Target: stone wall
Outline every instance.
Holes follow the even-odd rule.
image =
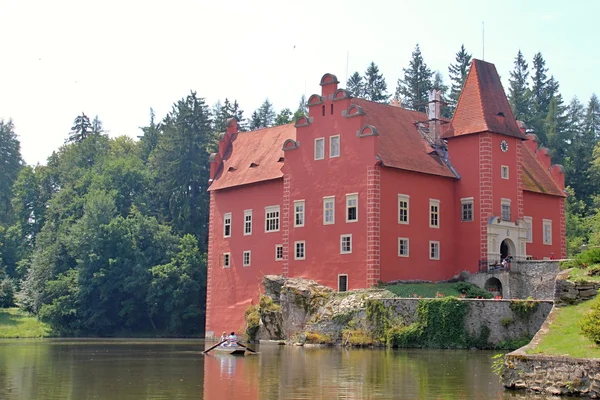
[[[600,289],[600,282],[576,282],[568,281],[570,270],[564,270],[556,277],[555,294],[555,304],[557,307],[569,304],[575,304],[585,300],[588,300],[596,296],[598,289]]]

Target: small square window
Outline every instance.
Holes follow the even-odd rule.
[[[502,165],[504,166],[501,166],[501,178],[504,179],[509,179],[509,168],[510,167]]]
[[[316,140],[315,138],[314,159],[317,160],[323,160],[324,158],[324,138],[317,138]]]
[[[347,215],[346,222],[355,222],[359,219],[357,214],[358,210],[358,195],[356,194],[348,194],[350,195],[346,195],[346,206],[347,210],[346,217]]]
[[[224,215],[224,237],[231,237],[231,225],[232,215],[231,213],[227,213],[225,214]]]
[[[466,222],[474,221],[473,220],[473,198],[463,198],[465,199],[461,199],[461,221]]]
[[[401,224],[408,224],[409,222],[409,197],[408,195],[398,194],[398,223]]]
[[[338,292],[344,292],[348,290],[348,275],[344,274],[340,275],[338,275]]]
[[[304,226],[305,216],[305,202],[306,201],[303,200],[299,201],[294,201],[294,226],[297,227],[302,227]]]
[[[440,258],[440,242],[438,241],[430,241],[430,249],[429,258],[432,260],[439,260]]]
[[[305,241],[296,241],[295,244],[295,260],[304,260],[305,258]]]
[[[439,228],[440,208],[440,200],[430,199],[430,225],[428,225],[432,228]]]
[[[275,246],[275,260],[278,261],[284,260],[283,259],[283,246],[280,244],[279,244]]]
[[[327,197],[323,198],[323,223],[324,225],[333,224],[335,223],[335,198],[333,197]]]
[[[351,234],[347,234],[345,235],[341,235],[340,240],[340,253],[343,254],[348,254],[352,253],[352,236]]]
[[[409,257],[409,239],[407,238],[398,238],[398,256],[401,257]]]
[[[341,136],[337,135],[335,136],[331,136],[330,139],[330,158],[339,157],[340,155],[340,137]]]
[[[251,235],[252,233],[252,210],[245,210],[244,213],[244,235]]]
[[[223,268],[230,268],[230,253],[224,253],[223,256]]]
[[[244,251],[243,254],[243,266],[250,266],[251,264],[251,251]]]

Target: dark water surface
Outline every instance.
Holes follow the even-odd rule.
[[[330,348],[306,348],[287,346],[264,345],[256,350],[261,352],[258,356],[236,357],[211,353],[207,356],[200,354],[206,345],[198,340],[0,340],[0,400],[111,400],[206,399],[210,400],[305,399],[544,399],[504,391],[490,368],[492,352],[425,350],[373,350]]]

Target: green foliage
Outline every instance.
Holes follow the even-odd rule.
[[[491,293],[471,283],[467,282],[457,282],[455,285],[456,290],[467,298],[477,298],[490,299],[493,297]]]
[[[416,322],[406,326],[395,326],[388,330],[387,335],[387,345],[390,347],[406,348],[415,347],[420,347],[421,339],[423,335],[424,327],[422,323]]]
[[[349,327],[349,328],[342,330],[342,344],[345,345],[355,346],[359,347],[364,346],[369,346],[374,345],[375,341],[369,331],[363,328],[357,328]]]
[[[591,300],[591,305],[590,309],[583,317],[579,322],[579,326],[583,335],[591,341],[595,343],[596,345],[600,345],[600,297],[597,297]]]
[[[11,120],[5,121],[0,118],[0,224],[9,224],[12,220],[11,200],[12,198],[12,186],[18,176],[23,163],[20,152],[20,143],[14,130],[14,125]]]
[[[526,335],[519,338],[513,340],[509,340],[503,341],[494,346],[495,349],[502,350],[507,350],[511,351],[522,347],[530,343],[533,337]]]
[[[15,286],[12,280],[8,277],[4,277],[0,282],[0,308],[6,308],[14,306],[15,296]]]
[[[467,346],[471,348],[475,348],[482,349],[490,348],[489,340],[490,332],[490,328],[486,325],[481,325],[478,335],[472,337],[468,337],[467,342]]]
[[[390,314],[388,309],[381,300],[367,300],[366,317],[371,328],[370,331],[374,340],[379,341],[385,341],[386,332],[391,326]]]
[[[500,320],[502,326],[507,327],[511,324],[513,323],[513,319],[509,317],[505,317]]]
[[[425,112],[425,107],[428,100],[428,94],[432,87],[432,81],[433,73],[424,61],[421,52],[419,45],[417,44],[414,51],[408,68],[403,68],[404,77],[398,80],[397,86],[395,96],[403,99],[403,103],[409,108],[415,110]]]
[[[263,310],[276,312],[280,312],[281,310],[281,305],[275,303],[271,297],[263,295],[261,295],[259,301],[259,306],[261,311]]]
[[[55,335],[50,326],[40,320],[35,316],[20,309],[16,308],[5,308],[0,310],[0,333],[0,339],[11,338],[41,338]]]
[[[333,339],[328,335],[318,332],[312,332],[308,331],[310,332],[305,332],[306,342],[306,343],[313,344],[331,344],[333,343]]]
[[[449,97],[449,100],[451,112],[453,112],[458,102],[458,100],[468,73],[469,72],[472,55],[467,52],[463,44],[460,49],[456,54],[455,63],[450,65],[448,69],[451,85]]]
[[[468,282],[456,282],[454,283],[437,283],[399,284],[384,286],[385,288],[399,297],[422,298],[432,298],[444,296],[448,296],[472,298],[492,298],[491,294],[475,285]]]
[[[539,303],[530,297],[525,300],[511,300],[509,307],[519,318],[525,319],[529,317],[533,313],[538,309]]]
[[[505,354],[503,353],[498,353],[492,357],[493,361],[492,366],[492,371],[501,379],[502,376],[505,368],[505,362],[504,364]]]
[[[260,324],[260,314],[259,305],[251,305],[246,309],[244,314],[244,318],[246,325],[245,334],[249,341],[255,341],[259,330]]]

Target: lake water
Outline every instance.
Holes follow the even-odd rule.
[[[198,340],[0,340],[0,400],[142,400],[206,399],[210,400],[305,399],[546,399],[504,391],[491,369],[493,352],[434,350],[390,350],[319,348],[267,345],[255,348],[261,353],[256,356],[238,357],[214,354],[201,355],[206,345]]]

